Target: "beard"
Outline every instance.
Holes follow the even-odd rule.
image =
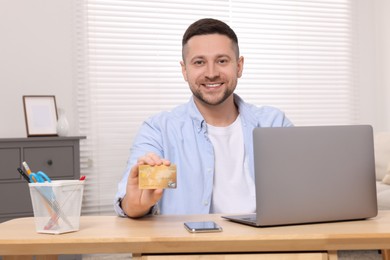
[[[193,94],[197,99],[205,104],[212,106],[216,106],[222,104],[234,91],[234,89],[231,89],[227,88],[221,93],[223,94],[218,93],[210,94],[206,94],[202,92],[199,88],[195,89],[194,88],[190,88]]]

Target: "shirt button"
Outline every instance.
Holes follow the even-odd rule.
[[[204,205],[206,206],[210,203],[208,201],[204,201]]]

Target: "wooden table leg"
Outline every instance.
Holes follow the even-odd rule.
[[[328,251],[328,260],[337,260],[338,258],[338,256],[337,251]]]
[[[133,252],[132,256],[132,260],[141,260],[142,258],[142,254],[134,254]]]
[[[382,258],[384,260],[390,260],[390,249],[385,249],[387,250],[381,250]]]

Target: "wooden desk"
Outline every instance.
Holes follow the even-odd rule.
[[[189,253],[193,254],[206,253],[235,253],[262,252],[325,252],[325,256],[319,259],[327,259],[326,251],[332,260],[337,258],[337,250],[384,249],[389,253],[390,245],[390,211],[381,211],[377,217],[369,220],[279,227],[265,228],[255,228],[230,222],[223,219],[218,215],[162,216],[147,217],[136,220],[111,216],[81,216],[80,231],[66,234],[56,235],[40,234],[36,233],[33,218],[23,218],[11,220],[0,224],[0,255],[6,256],[17,255],[43,255],[76,254],[125,253],[132,253],[137,256],[152,254],[168,254]],[[204,221],[213,220],[220,224],[224,230],[219,233],[204,233],[192,234],[186,231],[182,223],[186,221]]]

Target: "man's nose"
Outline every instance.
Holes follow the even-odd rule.
[[[206,67],[205,76],[210,79],[212,79],[218,77],[219,77],[219,71],[217,66],[215,65],[217,64],[212,63],[208,63]]]

